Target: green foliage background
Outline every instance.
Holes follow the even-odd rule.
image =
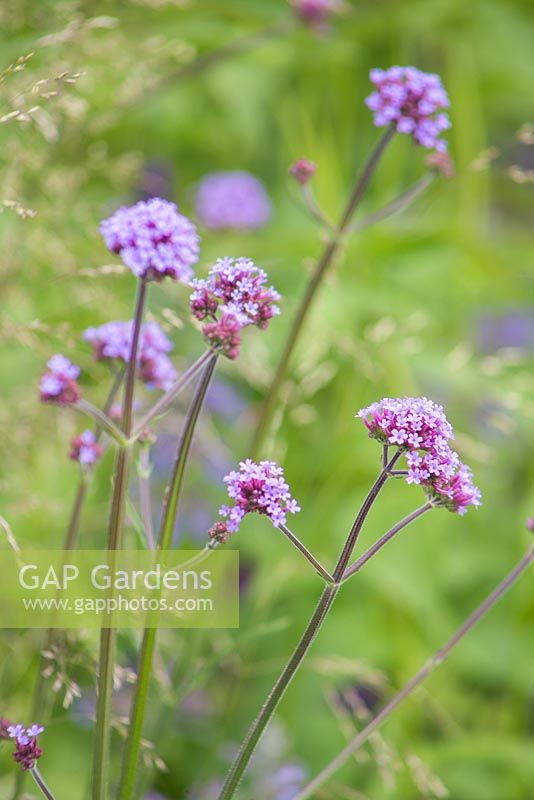
[[[1,361],[0,511],[21,545],[60,547],[78,475],[65,453],[80,420],[38,405],[35,384],[50,353],[63,351],[84,367],[86,392],[96,399],[104,397],[107,379],[79,338],[87,325],[129,316],[133,298],[132,276],[100,269],[113,261],[98,236],[98,222],[120,201],[130,202],[147,160],[162,160],[173,172],[173,198],[190,214],[192,189],[203,174],[215,169],[248,169],[265,180],[274,205],[273,221],[264,231],[248,235],[203,233],[201,270],[220,255],[248,255],[266,268],[283,295],[283,315],[263,334],[247,336],[242,359],[221,369],[247,400],[249,409],[231,423],[206,420],[189,477],[188,495],[213,516],[224,492],[220,483],[207,480],[203,460],[245,458],[255,411],[269,380],[313,258],[320,252],[321,235],[293,201],[286,166],[302,155],[317,162],[316,192],[328,214],[336,215],[377,134],[364,103],[370,67],[409,63],[440,73],[452,99],[450,145],[459,175],[450,183],[439,179],[409,211],[355,236],[320,293],[285,390],[286,406],[264,455],[278,458],[303,509],[293,527],[327,565],[333,563],[360,501],[378,469],[379,452],[353,417],[360,407],[382,396],[424,393],[445,403],[462,457],[473,466],[485,506],[462,519],[437,511],[419,521],[343,590],[329,622],[278,711],[289,759],[300,759],[312,775],[342,746],[353,719],[336,717],[328,699],[345,687],[377,680],[381,701],[413,674],[512,565],[528,544],[524,521],[534,511],[532,346],[482,352],[476,334],[480,316],[533,311],[532,185],[511,180],[509,166],[533,167],[532,149],[515,138],[532,108],[532,5],[520,0],[354,0],[326,38],[302,27],[185,81],[175,74],[187,60],[287,17],[286,0],[66,2],[3,0],[0,68],[34,50],[26,69],[0,84],[0,114],[40,105],[31,122],[8,120],[0,125],[1,200],[16,201],[37,214],[23,219],[8,207],[0,216]],[[385,764],[372,757],[350,762],[320,797],[404,800],[435,796],[396,762],[415,753],[445,785],[452,800],[528,800],[534,784],[534,589],[529,575],[384,729]],[[227,742],[238,742],[299,634],[321,588],[318,580],[262,518],[249,518],[235,541],[253,575],[243,598],[240,631],[172,633],[161,636],[162,658],[174,671],[174,686],[156,680],[147,736],[168,766],[167,774],[147,767],[142,780],[168,798],[186,798],[192,786],[224,774]],[[87,706],[61,709],[62,690],[52,697],[43,768],[59,797],[86,798],[91,766]],[[42,634],[4,630],[0,644],[0,714],[23,720],[29,711]],[[386,202],[423,174],[423,153],[405,137],[396,137],[364,202],[367,212]],[[185,290],[165,283],[151,291],[151,314],[168,325],[179,367],[203,351],[198,334],[188,322]],[[112,460],[108,453],[94,482],[79,545],[93,548],[104,542]],[[417,488],[394,483],[369,518],[362,547],[421,501]],[[69,672],[90,699],[95,642],[72,642]],[[0,795],[8,798],[15,767],[5,746],[0,753]],[[135,641],[123,638],[122,665],[135,667]],[[192,714],[191,687],[202,691],[203,713]],[[480,170],[480,154],[491,146],[500,154]],[[176,436],[180,417],[169,417],[163,435]],[[18,96],[41,79],[49,79],[34,95]],[[49,99],[38,96],[51,87],[60,94]],[[242,796],[262,800],[251,785]],[[118,733],[114,741],[117,765],[122,740]],[[63,73],[82,75],[65,84]]]

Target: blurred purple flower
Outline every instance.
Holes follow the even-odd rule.
[[[179,213],[176,205],[160,198],[153,198],[147,201],[141,201],[132,206],[119,208],[113,215],[101,222],[100,231],[109,250],[121,257],[124,263],[134,274],[147,280],[161,281],[167,275],[176,280],[187,282],[193,277],[193,266],[199,259],[199,239],[195,226],[185,217]]]
[[[103,447],[96,440],[95,433],[91,430],[85,430],[79,435],[74,437],[71,442],[71,449],[69,455],[70,459],[79,462],[82,467],[94,464],[103,455]]]
[[[258,178],[244,171],[218,172],[209,174],[202,179],[196,192],[196,208],[199,221],[208,229],[232,229],[241,230],[262,228],[269,221],[271,214],[271,204],[263,184]]]
[[[303,158],[301,158],[293,163],[289,168],[289,173],[299,184],[304,185],[308,183],[314,176],[316,174],[317,168],[315,163]]]
[[[41,402],[54,403],[60,405],[68,405],[76,403],[81,397],[81,390],[76,380],[80,373],[80,368],[73,364],[64,356],[57,354],[50,358],[47,364],[48,369],[41,378],[39,386]]]
[[[527,309],[516,309],[503,314],[487,314],[480,317],[477,323],[477,332],[476,336],[478,345],[481,351],[485,353],[492,353],[503,348],[517,348],[529,350],[534,348],[534,311]]]
[[[340,0],[290,0],[295,12],[300,19],[314,29],[318,33],[328,30],[328,24],[332,15],[341,13],[345,7],[345,3]]]
[[[167,355],[172,349],[172,344],[163,332],[157,323],[152,321],[142,325],[139,344],[138,359],[139,367],[138,376],[148,387],[165,390],[169,389],[176,377],[176,371]],[[127,364],[130,355],[133,321],[112,321],[97,327],[89,327],[84,334],[84,339],[92,345],[94,358],[98,360],[117,360]]]
[[[394,66],[387,70],[373,69],[370,73],[370,79],[377,89],[366,100],[366,104],[374,113],[374,124],[379,127],[394,124],[397,132],[410,135],[417,144],[443,152],[448,148],[446,142],[438,137],[442,132],[450,127],[449,116],[441,110],[449,107],[449,99],[438,75],[423,72],[413,67],[404,67]]]
[[[220,416],[224,419],[233,421],[244,412],[247,407],[247,403],[233,385],[215,377],[209,389],[206,400],[206,406],[211,412]]]

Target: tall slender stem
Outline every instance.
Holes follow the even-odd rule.
[[[235,792],[262,735],[285,691],[294,677],[318,633],[322,624],[338,593],[339,587],[331,586],[325,586],[313,614],[292,655],[269,694],[258,716],[249,729],[234,763],[227,777],[223,788],[219,796],[219,800],[229,800],[234,797]]]
[[[119,445],[124,446],[126,443],[123,433],[105,413],[85,399],[81,398],[74,407],[84,414],[92,418],[97,424],[101,428],[107,432]]]
[[[184,425],[171,477],[167,488],[157,546],[158,550],[170,549],[186,466],[195,429],[216,364],[218,356],[213,352],[205,367],[190,406]],[[151,627],[144,630],[139,660],[138,674],[132,706],[131,716],[123,759],[121,778],[118,795],[119,800],[129,800],[133,797],[143,724],[147,700],[157,633],[157,628]]]
[[[213,353],[212,349],[209,349],[181,375],[177,379],[167,392],[160,397],[160,398],[136,426],[132,438],[136,439],[149,425],[152,420],[163,413],[181,390],[185,388],[196,375],[209,361]]]
[[[109,782],[109,765],[111,730],[111,713],[116,643],[116,631],[111,627],[103,627],[101,632],[98,680],[98,690],[94,750],[92,800],[106,800]],[[119,449],[117,456],[108,534],[108,547],[110,558],[114,559],[114,552],[121,548],[131,456],[131,445]],[[142,277],[138,284],[131,344],[126,374],[123,406],[122,427],[127,439],[131,435],[138,348],[146,297],[147,283]]]
[[[392,201],[376,211],[369,214],[351,225],[350,232],[355,232],[375,224],[394,215],[399,212],[404,210],[424,192],[432,182],[436,176],[436,172],[427,172],[422,178]]]
[[[388,477],[388,471],[394,464],[400,454],[399,450],[382,470],[363,503],[352,527],[333,573],[335,583],[324,588],[314,612],[291,657],[279,676],[258,716],[249,729],[234,763],[231,768],[221,792],[218,800],[232,800],[238,786],[259,741],[276,708],[316,637],[335,600],[340,588],[339,578],[342,576],[366,517],[370,510],[375,499]]]
[[[42,793],[46,800],[55,800],[54,796],[42,777],[39,771],[35,765],[31,770],[32,777]]]
[[[398,533],[405,528],[420,516],[433,508],[432,502],[427,502],[406,516],[401,520],[379,539],[351,566],[343,572],[342,581],[344,582],[359,571],[368,561]]]
[[[151,488],[150,483],[150,451],[147,445],[141,449],[139,457],[138,474],[139,472],[139,500],[141,517],[143,525],[148,549],[153,550],[155,547],[152,513]]]
[[[288,539],[299,552],[303,554],[306,559],[323,578],[328,583],[334,583],[333,577],[312,554],[308,549],[286,525],[280,523],[277,527]]]
[[[337,226],[331,233],[311,276],[291,326],[282,354],[259,416],[251,448],[251,457],[255,457],[261,449],[264,440],[269,431],[281,390],[290,366],[291,359],[318,289],[327,271],[332,264],[341,246],[343,238],[376,169],[384,151],[394,135],[395,129],[390,126],[379,140],[356,182]]]
[[[523,574],[534,561],[534,548],[531,548],[516,566],[486,599],[468,618],[457,630],[453,635],[426,663],[419,671],[390,701],[343,749],[319,774],[296,795],[293,800],[304,800],[312,796],[347,760],[353,753],[357,751],[397,708],[408,697],[423,683],[430,674],[446,660],[454,648],[493,607]]]
[[[82,472],[76,492],[62,550],[69,551],[74,549],[78,534],[81,519],[88,493],[90,477],[86,472]],[[49,628],[46,632],[40,659],[30,718],[43,721],[42,711],[44,699],[44,688],[45,682],[43,674],[44,664],[44,657],[42,653],[51,647],[54,637],[54,628]],[[108,415],[122,383],[124,376],[124,371],[120,370],[116,374],[103,409],[104,414]],[[13,798],[15,800],[19,797],[22,791],[26,772],[21,769],[17,774]],[[102,428],[97,424],[94,430],[95,442],[99,442],[102,435]]]
[[[399,449],[382,469],[360,509],[360,510],[350,531],[343,549],[333,574],[336,583],[341,581],[346,568],[351,557],[366,518],[376,498],[389,476],[391,470],[401,455],[401,451]]]

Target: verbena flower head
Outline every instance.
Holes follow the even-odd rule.
[[[192,222],[178,212],[178,208],[174,203],[158,198],[153,198],[147,201],[141,201],[132,206],[119,208],[113,215],[101,223],[100,229],[109,250],[121,256],[125,265],[131,269],[134,274],[145,279],[158,281],[167,276],[179,281],[188,282],[193,276],[193,266],[198,261],[199,251],[199,238],[195,227]]]
[[[167,354],[172,348],[172,344],[156,322],[148,322],[142,326],[140,335],[138,351],[138,377],[142,380],[151,388],[167,390],[176,378],[176,372]],[[92,345],[95,359],[100,360],[117,360],[127,364],[130,356],[133,330],[133,322],[116,321],[87,329],[84,334],[84,338]]]
[[[34,724],[28,728],[21,724],[10,725],[7,730],[8,736],[16,742],[16,748],[13,754],[14,759],[23,769],[30,770],[34,768],[36,762],[41,756],[43,751],[38,745],[38,736],[46,729],[38,724]]]
[[[196,197],[196,209],[199,220],[208,229],[234,229],[241,230],[262,228],[269,221],[271,214],[271,204],[263,184],[259,179],[247,172],[241,171],[211,173],[203,178],[198,187]]]
[[[291,0],[291,3],[298,17],[303,21],[319,32],[323,31],[327,27],[332,15],[340,13],[344,9],[345,5],[341,0]]]
[[[289,169],[289,173],[299,184],[304,185],[310,181],[315,175],[317,168],[314,162],[302,158],[292,164]]]
[[[371,437],[385,444],[397,445],[406,449],[416,449],[434,451],[453,438],[453,430],[445,415],[443,408],[425,397],[407,397],[403,398],[386,398],[359,411],[357,416],[363,419]]]
[[[48,368],[41,378],[39,386],[40,394],[40,398],[42,402],[53,403],[60,405],[69,405],[77,402],[81,397],[81,390],[76,381],[80,373],[80,368],[73,364],[64,356],[58,354],[51,357],[47,363]]]
[[[224,258],[218,260],[211,270],[206,279],[198,279],[192,282],[193,291],[190,300],[191,311],[198,320],[206,323],[202,329],[204,336],[211,345],[220,349],[230,358],[236,358],[239,353],[240,337],[240,329],[252,324],[262,329],[266,329],[271,318],[281,312],[276,304],[280,297],[279,293],[271,286],[267,286],[267,275],[250,260],[243,258]]]
[[[285,524],[287,513],[296,514],[301,509],[291,496],[290,489],[284,478],[284,470],[274,462],[268,461],[255,462],[249,459],[240,462],[238,471],[233,471],[225,477],[228,494],[234,505],[223,505],[218,512],[226,521],[219,521],[210,529],[209,534],[212,539],[223,542],[227,541],[229,535],[238,531],[241,522],[247,513],[258,513],[268,516],[275,527]]]
[[[79,435],[74,437],[71,442],[71,449],[69,455],[71,459],[79,462],[81,466],[87,466],[95,464],[103,453],[103,448],[96,440],[95,433],[91,430],[85,430]]]
[[[434,504],[442,506],[462,515],[470,505],[477,506],[481,505],[481,492],[472,484],[472,472],[461,463],[458,454],[449,446],[449,441],[454,438],[453,430],[445,415],[443,407],[424,397],[407,397],[403,398],[386,398],[361,410],[357,416],[363,419],[370,436],[385,446],[394,446],[404,452],[408,468],[406,478],[406,483],[421,485]]]
[[[280,297],[279,293],[271,286],[267,286],[267,274],[256,266],[252,260],[244,258],[221,258],[215,263],[206,279],[196,280],[191,283],[194,290],[190,300],[191,309],[195,317],[201,321],[216,317],[218,311],[233,314],[243,326],[252,325],[265,329],[270,319],[281,312],[276,304]]]
[[[366,100],[366,104],[374,113],[374,123],[380,127],[394,124],[398,132],[411,135],[417,144],[443,152],[448,148],[446,142],[439,138],[441,133],[450,127],[449,116],[441,110],[449,107],[449,98],[438,75],[425,73],[413,67],[404,67],[394,66],[387,70],[373,69],[370,73],[370,79],[377,89]]]

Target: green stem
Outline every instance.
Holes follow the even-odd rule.
[[[205,367],[190,406],[184,425],[171,477],[167,488],[158,540],[158,550],[168,550],[171,546],[176,517],[187,463],[195,429],[217,361],[217,355],[213,352]],[[117,800],[129,800],[133,797],[143,724],[148,695],[157,632],[157,628],[151,627],[144,630],[139,660],[139,667],[127,739],[124,753],[121,778]]]
[[[151,471],[150,458],[150,450],[148,446],[144,446],[141,450],[139,457],[138,471],[139,483],[139,499],[140,513],[145,535],[146,544],[149,550],[155,549],[155,545],[152,515],[151,489],[150,478]]]
[[[54,796],[42,777],[39,771],[35,765],[30,771],[35,782],[39,788],[46,800],[55,800]]]
[[[393,137],[396,131],[390,126],[379,140],[356,183],[337,226],[331,234],[311,276],[291,326],[282,354],[259,416],[251,448],[251,457],[256,458],[269,431],[283,385],[287,375],[292,357],[317,292],[327,271],[332,264],[340,248],[353,216],[361,201],[385,149]]]
[[[434,507],[431,502],[427,502],[406,516],[401,520],[371,546],[352,566],[345,570],[342,577],[342,583],[361,570],[364,565],[398,533],[422,515]]]
[[[427,172],[422,178],[392,201],[376,211],[371,213],[354,223],[350,228],[351,233],[361,230],[384,220],[404,210],[416,200],[429,186],[436,176],[436,172]]]
[[[430,674],[446,660],[454,648],[470,631],[494,606],[522,575],[534,561],[534,547],[526,555],[486,599],[468,618],[445,644],[426,663],[419,671],[391,700],[345,747],[320,773],[295,796],[294,800],[305,800],[315,794],[318,789],[345,763],[350,756],[356,752],[396,709],[407,698],[423,683]]]
[[[348,536],[333,573],[336,584],[328,585],[324,588],[314,612],[291,657],[279,676],[258,716],[249,729],[234,763],[231,768],[218,800],[231,800],[234,796],[235,792],[262,735],[284,693],[297,672],[329,612],[340,589],[339,579],[342,575],[349,560],[366,517],[370,510],[375,499],[389,476],[389,471],[400,455],[399,450],[381,471],[362,505]]]
[[[104,430],[121,446],[125,446],[127,442],[122,432],[109,417],[105,413],[88,401],[83,398],[78,401],[74,407],[82,413],[90,417],[96,422],[98,426]]]
[[[82,515],[89,488],[90,477],[87,473],[82,472],[76,493],[64,541],[63,550],[69,551],[74,549],[77,538]],[[42,653],[50,648],[53,643],[55,629],[49,628],[46,632],[40,659],[30,718],[43,721],[43,710],[45,681],[43,675],[45,660]],[[116,375],[110,390],[103,409],[104,414],[108,415],[117,395],[124,377],[124,371],[120,370]],[[17,775],[13,800],[17,800],[22,792],[26,771],[20,770]],[[103,429],[97,425],[94,430],[96,443],[100,441]]]
[[[331,584],[335,582],[333,577],[315,557],[310,551],[290,529],[284,524],[279,524],[277,527],[293,545],[306,559],[309,563],[322,578],[327,583]]]
[[[214,352],[209,349],[181,375],[177,379],[168,391],[164,393],[151,409],[147,413],[135,428],[132,438],[137,439],[155,418],[161,415],[168,407],[181,390],[183,390],[196,375],[209,361]]]
[[[103,627],[101,632],[98,680],[98,694],[93,761],[93,777],[92,796],[93,800],[106,800],[109,783],[109,772],[111,725],[111,714],[116,643],[116,631],[111,627]],[[108,548],[111,560],[115,558],[114,553],[121,548],[131,456],[131,446],[119,448],[117,456],[108,534]],[[139,279],[135,308],[131,347],[127,368],[123,406],[122,428],[126,438],[130,438],[133,418],[133,405],[137,367],[137,355],[146,296],[147,285],[145,279]]]

